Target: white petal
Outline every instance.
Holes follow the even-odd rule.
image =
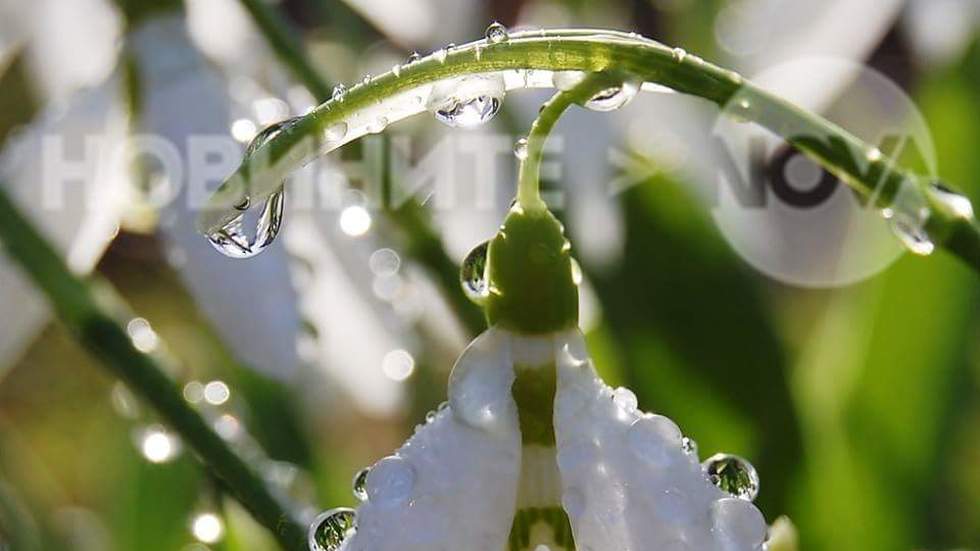
[[[569,515],[578,549],[637,551],[750,551],[760,549],[767,528],[760,512],[749,502],[732,498],[711,484],[703,474],[697,459],[681,450],[681,432],[669,419],[623,408],[632,401],[625,399],[614,400],[615,393],[598,378],[589,360],[581,334],[574,330],[557,339],[558,369],[558,392],[555,411],[555,427],[565,508]]]
[[[358,531],[344,546],[349,551],[502,551],[505,547],[514,516],[521,454],[521,444],[516,407],[510,393],[514,378],[510,353],[510,343],[507,334],[492,328],[474,341],[458,361],[450,382],[450,407],[439,412],[434,420],[422,427],[395,455],[376,464],[367,478],[368,500],[358,510]]]

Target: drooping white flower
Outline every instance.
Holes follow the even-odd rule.
[[[576,278],[562,227],[541,204],[516,205],[493,241],[477,250],[487,251],[485,308],[492,326],[465,350],[450,376],[449,401],[393,455],[378,462],[368,473],[355,522],[316,524],[311,531],[312,549],[355,551],[421,551],[465,549],[469,551],[666,551],[750,551],[763,549],[767,528],[764,518],[750,501],[757,489],[754,473],[731,481],[721,469],[709,476],[698,461],[697,453],[670,419],[637,410],[635,395],[624,389],[611,390],[597,375],[588,354],[582,333],[577,329]],[[357,525],[348,535],[330,527]],[[352,512],[340,511],[346,520]]]

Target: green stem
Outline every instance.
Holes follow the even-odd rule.
[[[323,101],[331,95],[331,86],[314,68],[304,51],[301,44],[294,36],[286,22],[271,3],[265,0],[241,0],[241,3],[268,42],[276,55],[319,101]]]
[[[6,186],[0,183],[0,238],[8,255],[20,264],[26,273],[44,293],[60,319],[91,352],[98,357],[111,373],[125,382],[131,390],[152,406],[164,421],[170,425],[208,468],[225,482],[235,496],[260,524],[272,531],[283,548],[290,551],[305,550],[305,530],[284,508],[250,467],[228,447],[196,410],[187,404],[177,386],[167,375],[159,360],[136,349],[121,322],[126,312],[121,300],[104,281],[89,282],[71,274],[59,255],[20,212],[3,191]]]
[[[519,204],[526,209],[536,209],[547,208],[540,194],[540,168],[543,156],[545,142],[560,118],[571,105],[584,103],[604,89],[617,85],[616,81],[609,76],[601,73],[597,73],[589,76],[570,90],[557,93],[543,105],[526,138],[526,153],[520,163],[517,198]]]
[[[369,84],[353,87],[341,101],[330,101],[320,106],[283,133],[266,143],[252,159],[247,161],[218,189],[198,223],[203,233],[215,231],[239,214],[233,207],[247,194],[257,203],[279,189],[285,176],[323,151],[323,147],[311,147],[328,127],[346,121],[352,114],[404,92],[448,78],[505,70],[532,70],[597,72],[614,70],[714,102],[722,108],[736,108],[738,116],[764,126],[822,164],[865,197],[874,198],[876,206],[887,207],[906,181],[918,186],[923,196],[929,196],[925,181],[908,171],[892,168],[892,161],[884,157],[857,163],[854,155],[873,151],[872,147],[834,124],[769,93],[732,72],[650,40],[623,33],[599,30],[561,30],[515,33],[505,42],[491,45],[482,40],[429,57],[373,79]],[[938,208],[925,227],[939,244],[980,272],[980,228],[975,219],[958,218]]]

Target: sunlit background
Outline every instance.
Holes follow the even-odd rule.
[[[138,315],[126,328],[138,350],[170,356],[184,397],[304,515],[355,502],[350,482],[357,471],[395,450],[443,399],[452,362],[479,328],[480,315],[438,263],[458,263],[499,224],[515,169],[511,155],[498,156],[502,200],[482,208],[468,178],[460,178],[452,208],[439,208],[442,189],[398,209],[370,208],[363,173],[343,178],[334,208],[286,212],[283,238],[255,260],[224,259],[192,230],[194,213],[175,202],[159,209],[153,177],[99,173],[99,199],[87,204],[70,192],[61,209],[41,208],[43,135],[65,135],[68,160],[83,155],[82,136],[153,132],[177,142],[192,134],[221,134],[244,146],[266,125],[306,112],[322,98],[296,78],[238,0],[0,0],[0,181],[79,273],[95,272],[114,286]],[[863,281],[819,289],[763,274],[722,235],[696,189],[713,175],[706,137],[715,119],[715,108],[675,94],[645,94],[610,116],[575,112],[562,123],[562,174],[548,183],[566,191],[561,213],[585,273],[582,323],[600,371],[611,385],[633,388],[643,409],[668,415],[698,442],[702,458],[723,450],[751,459],[763,481],[758,503],[770,521],[785,513],[798,526],[804,550],[980,549],[980,284],[964,264],[940,251],[927,258],[905,255]],[[639,32],[752,76],[794,60],[828,56],[873,68],[910,97],[932,134],[938,174],[980,201],[980,4],[975,0],[500,0],[270,0],[326,81],[352,83],[420,53],[480,38],[492,20],[516,27],[605,27]],[[15,532],[35,550],[262,550],[276,546],[157,417],[76,343],[12,262],[0,256],[0,550]],[[526,129],[545,94],[510,93],[499,116],[481,132],[505,137],[504,150]],[[825,111],[854,89],[849,79],[811,75],[812,80],[773,84],[803,93],[808,107]],[[388,130],[413,137],[413,159],[455,130],[425,116]],[[339,172],[359,153],[355,146],[332,157]],[[76,179],[94,178],[93,168],[64,161]],[[431,226],[439,240],[420,242],[412,228]],[[132,70],[143,75],[143,90],[127,87]]]

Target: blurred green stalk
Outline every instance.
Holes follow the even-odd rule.
[[[199,413],[187,404],[176,384],[170,379],[157,359],[136,349],[120,320],[125,308],[111,287],[101,280],[87,281],[72,274],[54,249],[22,215],[3,190],[5,186],[0,182],[0,238],[8,255],[20,264],[26,273],[45,294],[60,319],[112,374],[124,381],[132,391],[153,406],[162,419],[172,427],[208,468],[226,484],[235,498],[263,525],[273,533],[282,547],[290,551],[306,550],[306,531],[271,493],[260,477],[216,434]]]

